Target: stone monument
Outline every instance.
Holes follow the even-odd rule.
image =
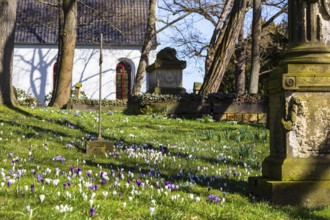
[[[270,155],[262,163],[262,177],[249,177],[249,186],[253,194],[278,204],[289,204],[307,207],[321,207],[330,204],[330,71],[330,0],[289,0],[289,50],[286,57],[279,67],[270,75],[268,92],[269,98]]]
[[[178,94],[186,92],[182,85],[182,81],[183,71],[186,67],[186,61],[179,60],[176,56],[176,50],[168,47],[163,49],[157,54],[155,63],[147,67],[147,71],[149,74],[149,88],[148,92],[152,93],[163,94]]]

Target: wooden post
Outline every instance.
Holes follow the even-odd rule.
[[[99,68],[100,72],[99,73],[99,116],[98,133],[98,140],[102,140],[101,133],[101,119],[102,121],[101,114],[101,109],[102,91],[102,70],[103,56],[102,52],[103,48],[103,36],[101,33],[100,38],[100,53],[99,64]]]

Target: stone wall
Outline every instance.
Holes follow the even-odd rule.
[[[211,115],[216,120],[223,121],[221,120],[242,122],[249,123],[266,123],[267,119],[267,102],[262,102],[249,104],[225,103],[198,103],[200,102],[192,103],[179,103],[153,103],[140,105],[139,103],[132,103],[128,104],[127,112],[131,114],[152,114],[154,113],[167,115],[172,118],[179,117],[196,118],[201,117],[204,115]]]

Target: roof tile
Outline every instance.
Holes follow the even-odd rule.
[[[78,3],[78,17],[77,40],[77,44],[98,44],[100,33],[103,34],[104,43],[114,45],[142,45],[146,29],[149,4],[149,0],[80,0],[81,3]],[[54,43],[58,42],[58,8],[50,5],[39,3],[34,0],[18,0],[17,20],[16,33],[15,39],[16,43]],[[57,0],[44,0],[52,4],[56,4]]]

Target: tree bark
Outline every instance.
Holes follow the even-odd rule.
[[[144,44],[142,48],[141,55],[137,71],[134,82],[134,85],[132,90],[132,94],[133,96],[141,94],[141,90],[143,79],[145,75],[146,68],[148,64],[148,57],[153,44],[153,40],[156,35],[155,25],[156,23],[156,15],[157,1],[155,0],[150,0],[149,3],[149,16],[148,20],[147,29],[145,36]]]
[[[12,69],[13,61],[14,43],[15,29],[17,0],[0,0],[0,32],[1,30],[0,39],[0,104],[13,105],[15,101],[12,85]]]
[[[245,91],[246,75],[245,77],[246,72],[245,67],[246,69],[246,62],[247,58],[246,51],[246,43],[244,37],[244,28],[242,28],[239,36],[238,39],[237,47],[235,53],[236,57],[235,72],[235,82],[236,92],[238,96],[242,95],[246,92]]]
[[[49,104],[54,107],[61,108],[66,105],[69,100],[71,93],[72,71],[73,70],[74,52],[77,34],[76,32],[77,26],[77,0],[63,0],[61,7],[62,12],[60,12],[60,24],[63,24],[63,26],[60,25],[60,34],[58,66],[58,72],[57,76],[58,82],[54,84],[56,88],[54,89],[53,96],[55,96],[53,103]]]
[[[225,32],[220,44],[216,49],[214,59],[210,68],[204,79],[200,92],[200,94],[204,96],[210,93],[217,92],[220,87],[221,82],[227,66],[235,50],[235,45],[241,29],[243,25],[246,11],[247,4],[247,0],[235,0],[232,9],[230,13],[230,17],[228,25],[226,27]]]
[[[260,46],[261,30],[262,24],[261,26],[262,5],[262,0],[253,0],[253,14],[252,35],[252,49],[251,53],[252,58],[251,69],[251,74],[249,92],[251,94],[257,94],[258,92],[259,83],[260,63]]]
[[[231,5],[232,7],[233,0],[226,0],[226,1],[222,10],[220,17],[214,30],[212,36],[210,40],[208,49],[207,50],[207,54],[205,60],[205,77],[211,67],[214,57],[216,48],[218,47],[221,42],[224,35],[227,24],[227,18],[230,11]]]

